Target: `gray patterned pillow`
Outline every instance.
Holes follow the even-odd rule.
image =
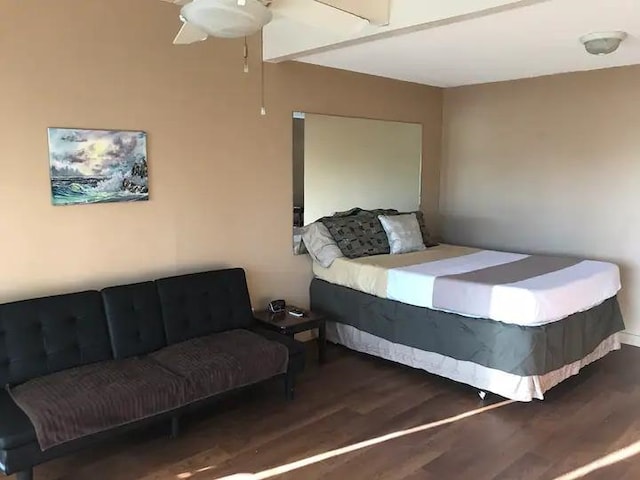
[[[388,215],[399,214],[398,210],[394,209],[382,209],[366,210],[356,207],[349,210],[344,211],[336,212],[331,216],[336,217],[344,217],[349,216],[356,215],[363,212],[369,212],[377,216],[380,215]]]
[[[386,233],[383,228],[377,216],[389,211],[381,210],[374,211],[360,211],[348,216],[339,216],[325,217],[320,220],[327,228],[344,256],[348,258],[356,258],[374,255],[388,254],[390,249]]]
[[[438,246],[439,244],[434,237],[427,228],[425,223],[424,214],[420,211],[413,212],[409,212],[415,214],[419,225],[423,240],[424,244],[427,248]]]
[[[337,217],[342,217],[351,216],[359,213],[363,211],[363,209],[358,207],[357,207],[344,211],[334,212],[332,216]]]

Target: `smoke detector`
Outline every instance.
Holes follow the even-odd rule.
[[[606,55],[615,52],[623,41],[628,37],[627,33],[622,31],[612,31],[608,32],[596,32],[585,35],[580,38],[580,41],[584,46],[587,52],[593,55]]]

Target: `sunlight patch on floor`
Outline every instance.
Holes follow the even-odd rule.
[[[513,399],[500,402],[431,423],[422,425],[405,430],[399,431],[333,450],[325,452],[290,463],[256,473],[242,473],[219,478],[218,480],[261,480],[273,477],[317,463],[362,449],[370,447],[392,440],[449,424],[480,414],[506,406],[515,402]],[[185,479],[197,473],[208,470],[215,467],[204,467],[206,468],[189,473],[179,475],[177,479]]]
[[[639,454],[640,452],[640,440],[638,442],[604,456],[571,472],[565,474],[556,478],[555,480],[574,480],[582,478],[595,471],[606,467],[625,460]]]
[[[213,465],[215,466],[209,466],[205,467],[195,470],[192,472],[187,472],[181,473],[175,476],[179,479],[183,480],[187,479],[197,474],[214,469],[217,466]]]

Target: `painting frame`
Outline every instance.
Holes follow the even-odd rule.
[[[47,131],[49,152],[49,170],[52,206],[149,201],[148,153],[147,148],[148,143],[147,132],[138,130],[96,129],[65,127],[49,127]]]

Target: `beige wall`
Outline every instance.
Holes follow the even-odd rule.
[[[367,209],[392,208],[402,211],[416,211],[420,203],[422,140],[422,127],[417,124],[311,114],[307,114],[305,120],[304,155],[305,160],[304,181],[304,223],[309,224],[324,216],[358,207]]]
[[[259,67],[254,55],[249,76],[242,73],[242,41],[214,40],[188,47],[173,47],[170,42],[178,27],[177,7],[155,0],[3,0],[0,18],[0,220],[0,301],[4,301],[222,266],[242,266],[247,269],[254,305],[274,296],[305,304],[311,272],[308,258],[291,254],[292,169],[291,164],[291,111],[298,110],[416,122],[424,124],[424,183],[423,208],[433,217],[437,209],[442,93],[437,89],[298,64],[267,65],[266,87],[268,117],[259,117]],[[51,126],[126,129],[140,129],[149,133],[150,201],[145,203],[52,207],[50,197],[46,128]]]
[[[613,261],[622,267],[624,289],[621,298],[629,333],[640,335],[640,150],[640,67],[623,68],[453,89],[445,91],[441,205],[441,225],[445,238],[449,241],[511,250],[571,254]]]

